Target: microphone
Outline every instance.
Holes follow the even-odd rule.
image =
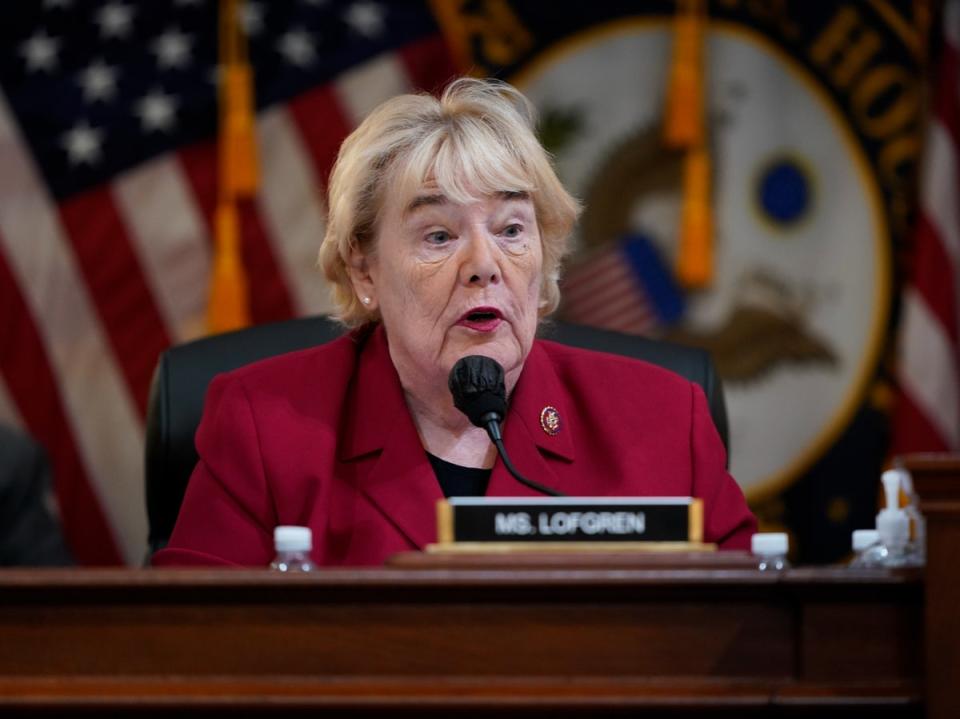
[[[472,355],[461,358],[453,367],[448,378],[448,386],[453,396],[454,404],[475,425],[485,429],[511,475],[523,485],[548,496],[565,496],[560,492],[523,477],[514,467],[507,454],[502,437],[501,424],[507,409],[503,369],[499,363],[485,356]]]

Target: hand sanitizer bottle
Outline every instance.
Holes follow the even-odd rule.
[[[925,566],[925,552],[926,548],[925,533],[925,519],[918,509],[918,498],[913,487],[912,478],[909,471],[903,468],[897,468],[888,471],[899,473],[901,492],[907,496],[907,503],[903,508],[907,515],[910,525],[910,537],[906,550],[906,558],[908,566]]]
[[[883,565],[890,567],[900,567],[908,565],[907,548],[910,537],[910,521],[908,515],[899,505],[899,495],[901,480],[900,470],[886,470],[881,477],[885,494],[886,506],[877,515],[876,525],[882,544],[886,547],[888,554]]]

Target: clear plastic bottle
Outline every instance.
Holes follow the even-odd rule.
[[[906,551],[906,566],[925,566],[926,544],[925,517],[919,512],[918,503],[918,498],[914,489],[910,472],[903,468],[895,468],[891,471],[899,473],[900,483],[900,489],[907,499],[904,509],[910,522],[910,539],[907,544]]]
[[[751,551],[758,561],[758,569],[762,571],[777,571],[786,569],[790,567],[787,557],[789,546],[787,534],[783,533],[756,533],[751,540]]]
[[[852,548],[855,555],[848,565],[853,568],[875,568],[884,566],[889,552],[880,540],[879,532],[875,529],[862,529],[853,531],[852,538]]]
[[[880,511],[877,516],[876,525],[881,543],[887,549],[887,555],[884,560],[884,566],[891,567],[898,567],[909,566],[907,548],[910,538],[910,521],[908,515],[899,505],[899,496],[901,476],[897,470],[888,470],[883,473],[881,477],[885,495],[885,508]]]
[[[306,572],[313,571],[315,567],[310,557],[310,552],[312,548],[312,533],[309,527],[293,526],[277,526],[274,530],[274,540],[276,555],[270,566],[271,569],[283,572]]]

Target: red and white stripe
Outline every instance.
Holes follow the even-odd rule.
[[[630,268],[628,260],[619,246],[613,246],[570,268],[562,280],[562,294],[563,298],[562,317],[568,321],[633,334],[649,334],[656,328],[657,320],[646,295],[638,279]]]
[[[150,379],[159,353],[170,344],[202,335],[211,252],[211,217],[216,197],[216,149],[213,141],[187,147],[121,174],[110,184],[58,203],[49,195],[4,99],[0,97],[0,352],[0,422],[23,428],[45,446],[52,459],[57,494],[68,540],[81,563],[141,563],[146,547],[143,476],[144,416]],[[330,85],[310,90],[288,103],[265,110],[257,120],[263,183],[258,198],[241,209],[244,257],[252,289],[251,308],[255,322],[330,310],[326,283],[314,265],[324,226],[323,188],[341,139],[375,105],[400,91],[437,88],[456,74],[441,40],[430,38],[352,69]]]
[[[182,168],[175,156],[168,155],[149,162],[118,178],[112,189],[115,203],[139,259],[149,290],[172,341],[179,342],[194,338],[203,332],[207,290],[206,286],[211,262],[210,244],[200,209],[188,191]]]
[[[143,435],[138,411],[98,307],[71,238],[24,145],[5,100],[0,97],[0,147],[4,171],[0,175],[0,286],[5,334],[0,351],[0,367],[9,393],[27,429],[46,447],[51,456],[65,529],[79,560],[109,564],[120,560],[119,546],[130,547],[122,556],[129,562],[141,560],[144,534],[142,465]]]
[[[915,232],[910,282],[902,295],[898,364],[899,400],[894,418],[893,451],[897,453],[912,451],[960,451],[960,268],[960,102],[960,1],[950,0],[944,7],[944,43],[934,100],[933,114],[927,136],[921,186],[920,211]]]

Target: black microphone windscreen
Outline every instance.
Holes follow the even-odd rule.
[[[506,412],[506,396],[503,368],[494,360],[488,357],[472,355],[460,359],[451,370],[448,380],[448,385],[453,397],[455,406],[469,418],[472,423],[478,426],[484,426],[483,418],[493,411],[501,421]]]

